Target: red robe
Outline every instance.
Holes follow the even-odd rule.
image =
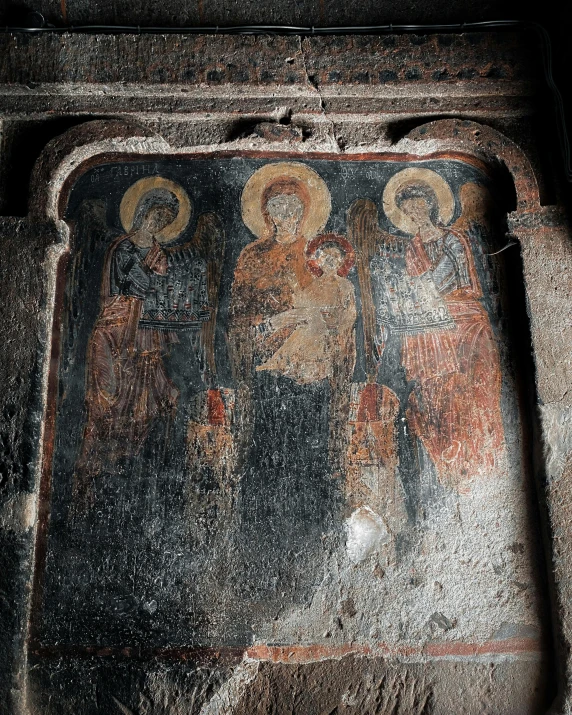
[[[461,489],[473,477],[489,475],[498,459],[498,453],[504,439],[500,400],[501,396],[501,374],[498,350],[486,310],[479,300],[482,296],[471,249],[465,236],[454,233],[463,248],[468,274],[468,283],[442,294],[456,327],[450,330],[428,331],[404,337],[403,362],[408,379],[417,382],[411,394],[407,412],[410,428],[423,444],[436,468],[439,480],[450,487]],[[437,261],[432,261],[420,237],[416,236],[406,250],[406,269],[411,276],[418,276],[435,269]]]
[[[112,467],[120,457],[136,454],[147,436],[151,423],[155,418],[169,416],[174,412],[179,392],[166,374],[163,358],[170,344],[178,341],[175,333],[139,327],[144,299],[131,295],[112,294],[110,276],[114,254],[119,244],[127,239],[123,235],[110,246],[105,259],[101,295],[101,309],[90,338],[87,355],[86,394],[87,419],[77,473],[78,477],[97,474],[105,467]],[[142,264],[144,270],[151,271],[144,258]],[[89,488],[85,482],[80,488]]]

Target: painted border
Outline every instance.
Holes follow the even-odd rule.
[[[61,184],[57,197],[52,193],[50,205],[45,207],[58,222],[62,231],[62,250],[54,267],[56,272],[51,342],[44,409],[44,429],[35,548],[28,642],[28,654],[42,657],[118,657],[142,659],[166,659],[238,663],[245,657],[276,662],[310,662],[317,659],[336,658],[349,654],[403,658],[438,658],[528,654],[538,656],[552,651],[551,645],[537,639],[516,638],[480,643],[449,641],[430,642],[422,646],[408,645],[398,646],[380,643],[371,646],[347,645],[336,647],[316,644],[287,646],[219,647],[186,647],[170,648],[43,645],[37,637],[41,622],[52,483],[52,464],[56,424],[55,399],[57,393],[64,296],[71,243],[70,225],[64,218],[71,192],[76,182],[88,171],[96,166],[114,162],[127,163],[148,160],[156,161],[233,158],[237,157],[271,159],[325,160],[336,161],[419,162],[434,160],[454,160],[467,163],[490,177],[495,168],[479,153],[446,148],[424,154],[399,151],[400,141],[392,151],[348,153],[324,151],[269,150],[222,149],[168,152],[162,151],[146,151],[143,146],[139,152],[99,151],[79,163],[72,162]]]

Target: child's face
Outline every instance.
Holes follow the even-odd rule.
[[[331,246],[320,250],[318,255],[316,258],[316,262],[322,270],[324,275],[332,275],[336,273],[342,265],[344,261],[344,256],[341,250],[336,247]]]

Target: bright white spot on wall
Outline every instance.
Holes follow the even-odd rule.
[[[353,563],[359,563],[378,550],[384,544],[391,539],[383,519],[367,506],[356,509],[346,521],[345,525],[347,533],[347,539],[346,543],[348,556]]]

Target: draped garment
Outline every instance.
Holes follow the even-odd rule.
[[[173,415],[179,391],[166,374],[163,358],[171,343],[179,342],[174,332],[139,327],[145,297],[152,287],[155,272],[148,267],[148,251],[135,246],[127,236],[121,236],[109,248],[105,258],[101,294],[101,309],[88,343],[86,386],[87,417],[78,469],[79,473],[97,474],[104,467],[111,468],[120,457],[137,454],[144,442],[154,419]]]
[[[465,236],[448,230],[442,237],[424,244],[418,234],[406,249],[406,269],[410,276],[430,275],[444,300],[456,327],[449,330],[429,330],[404,337],[402,358],[408,381],[414,381],[407,411],[410,428],[423,444],[435,466],[439,480],[450,487],[461,489],[473,477],[489,475],[496,462],[504,437],[501,409],[501,375],[499,355],[487,312],[480,301],[482,294],[471,249]]]

